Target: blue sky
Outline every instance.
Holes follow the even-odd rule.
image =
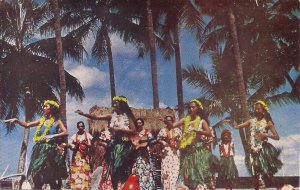
[[[152,92],[151,81],[150,60],[147,54],[144,59],[138,59],[136,49],[130,45],[126,45],[119,39],[115,36],[111,36],[116,80],[116,91],[118,95],[125,95],[128,99],[130,106],[138,108],[152,108]],[[82,102],[78,102],[73,98],[67,97],[67,118],[69,133],[72,134],[76,131],[76,125],[77,121],[82,120],[86,122],[86,118],[77,115],[73,111],[80,109],[86,112],[94,105],[103,106],[110,106],[110,92],[108,68],[108,63],[97,65],[94,59],[87,55],[82,65],[68,60],[64,60],[66,70],[79,79],[84,89],[86,97]],[[281,158],[284,163],[283,169],[276,175],[299,175],[300,120],[299,122],[300,105],[289,105],[281,107],[271,106],[270,111],[281,139],[278,141],[271,141],[272,144],[282,149],[282,153]],[[163,60],[159,52],[157,50],[158,79],[160,107],[175,107],[177,103],[176,91],[175,64],[174,58],[169,61]],[[5,167],[10,164],[7,174],[15,173],[17,165],[23,133],[23,128],[19,127],[13,134],[5,136],[5,131],[1,127],[0,134],[0,173],[2,173]],[[183,68],[188,65],[193,64],[200,64],[209,70],[209,61],[208,57],[203,55],[199,56],[199,50],[191,34],[185,32],[180,36],[181,44],[182,64]],[[232,131],[236,149],[235,160],[241,177],[248,175],[244,165],[244,153],[241,146],[241,142],[237,131]],[[184,102],[200,96],[200,90],[183,83],[184,97]],[[93,39],[91,38],[85,45],[87,50],[90,51]],[[29,160],[33,143],[31,138],[30,145],[30,149],[28,153],[28,160]],[[31,128],[31,137],[34,132]],[[218,156],[218,149],[215,151]]]

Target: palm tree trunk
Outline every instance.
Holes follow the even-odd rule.
[[[63,56],[61,32],[60,17],[58,4],[58,0],[53,0],[54,10],[53,8],[55,20],[54,28],[55,27],[56,42],[57,52],[57,60],[59,72],[60,94],[60,118],[65,126],[66,127],[67,127],[66,112],[66,90],[65,71],[63,61]]]
[[[111,45],[111,41],[109,36],[107,30],[105,30],[105,39],[107,46],[107,50],[109,66],[110,80],[111,94],[111,98],[112,100],[114,96],[116,96],[115,84],[114,71],[113,59]]]
[[[297,86],[296,82],[294,82],[290,75],[287,73],[284,74],[284,75],[286,79],[292,88],[292,89],[291,93],[295,95],[297,98],[299,102],[300,100],[300,93]]]
[[[179,28],[178,24],[176,24],[174,33],[175,49],[176,70],[176,78],[177,94],[178,108],[179,118],[183,118],[184,117],[183,94],[182,75],[181,61],[180,50],[179,33]]]
[[[147,0],[147,7],[146,5],[147,13],[147,19],[148,35],[150,50],[151,69],[152,80],[153,96],[153,103],[154,109],[160,108],[159,107],[159,100],[158,91],[157,72],[156,58],[155,45],[155,41],[154,34],[152,13],[150,5],[151,4],[150,0]]]
[[[26,157],[28,146],[29,140],[30,128],[24,128],[23,140],[21,146],[20,157],[19,155],[18,169],[17,173],[21,173],[25,172]],[[31,99],[31,94],[29,90],[27,93],[28,88],[26,91],[26,95],[24,103],[25,107],[25,120],[26,122],[30,122],[29,118],[32,118],[33,114],[32,112],[32,108],[30,107]],[[21,176],[21,177],[18,184],[18,189],[21,189],[23,183],[25,179],[25,175],[23,176]]]
[[[248,104],[247,105],[246,91],[243,74],[243,71],[241,61],[239,45],[236,27],[235,18],[232,8],[229,7],[228,10],[229,21],[230,29],[230,34],[233,41],[233,46],[234,56],[236,67],[236,71],[238,87],[239,97],[241,104],[243,120],[245,120],[249,119]],[[248,128],[244,131],[243,129],[239,129],[240,135],[244,149],[246,152],[248,150],[247,139],[249,139],[250,133],[249,129]]]

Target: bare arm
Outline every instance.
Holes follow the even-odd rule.
[[[68,131],[67,130],[60,119],[59,121],[58,119],[57,123],[57,127],[58,126],[60,130],[59,130],[60,132],[56,134],[51,135],[47,135],[42,138],[42,140],[44,140],[54,138],[63,137],[68,135]]]
[[[247,121],[239,125],[234,126],[235,129],[238,129],[245,128],[250,126],[250,120],[247,120]]]
[[[173,126],[173,128],[177,128],[175,127],[179,128],[183,126],[185,121],[185,118],[180,119],[179,121],[172,123],[171,121],[167,121],[168,123],[169,124]]]
[[[112,116],[111,114],[95,115],[84,113],[80,110],[76,110],[75,113],[79,113],[78,114],[93,120],[110,120]]]
[[[111,128],[110,128],[113,132],[122,133],[130,134],[135,135],[137,132],[135,130],[131,129],[127,130],[129,129],[124,129],[117,127],[113,127]]]
[[[19,125],[25,128],[28,128],[33,127],[38,125],[40,121],[40,119],[35,121],[31,122],[20,121],[19,119],[15,118],[11,119],[4,121],[7,122],[14,123],[15,122]]]
[[[258,134],[261,139],[268,138],[270,138],[274,140],[279,140],[280,138],[275,128],[274,124],[270,121],[267,123],[267,128],[270,129],[270,130],[272,134],[262,133],[260,133]]]
[[[204,119],[203,122],[202,129],[204,130],[196,130],[197,132],[208,137],[212,136],[211,135],[211,130],[208,125],[208,124]]]

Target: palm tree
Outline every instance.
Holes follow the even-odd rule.
[[[60,19],[58,2],[57,0],[53,0],[52,3],[55,23],[54,24],[56,40],[57,56],[57,61],[59,74],[60,94],[60,116],[62,121],[67,128],[66,109],[66,84],[64,68],[63,59],[62,43],[61,34],[61,30]]]
[[[70,33],[79,40],[84,40],[89,37],[91,33],[95,34],[95,41],[92,48],[92,56],[96,58],[97,62],[101,63],[108,60],[110,77],[111,97],[116,96],[113,58],[112,47],[110,36],[114,34],[118,36],[126,43],[131,43],[138,48],[140,52],[140,56],[142,56],[144,50],[145,29],[141,29],[135,21],[139,18],[134,18],[134,13],[128,5],[127,1],[106,0],[94,1],[87,1],[83,0],[70,3],[68,0],[63,0],[61,6],[61,7],[64,12],[61,19],[61,24],[64,31],[70,31]],[[44,29],[47,30],[53,21],[46,24]]]
[[[201,51],[204,52],[215,51],[213,52],[224,51],[222,58],[224,60],[228,59],[232,61],[230,57],[234,57],[237,63],[239,62],[243,63],[243,69],[239,63],[236,68],[239,74],[235,75],[239,82],[239,87],[240,97],[247,97],[250,102],[259,97],[261,98],[262,91],[267,91],[270,93],[274,93],[279,86],[285,83],[284,76],[291,82],[289,79],[288,73],[292,67],[288,66],[283,68],[283,62],[277,64],[278,60],[282,60],[282,56],[287,52],[282,49],[278,51],[278,44],[282,44],[276,39],[282,39],[283,36],[273,35],[277,32],[274,26],[278,26],[279,25],[274,23],[273,19],[278,21],[274,13],[278,12],[276,9],[270,10],[270,6],[257,6],[254,2],[244,1],[236,3],[232,2],[219,1],[217,0],[213,6],[198,0],[200,6],[199,10],[204,12],[211,16],[211,19],[204,31],[204,34],[200,41],[201,45]],[[249,90],[244,91],[245,87],[241,87],[244,83],[249,85],[248,88],[255,85],[264,86],[264,88],[260,88],[259,91],[252,95],[245,93]],[[267,64],[261,64],[266,63],[276,65],[276,68],[282,67],[275,72],[270,70],[271,67]],[[247,103],[244,98],[241,106],[245,116],[246,111],[245,107]],[[292,23],[296,23],[298,22],[292,21],[294,17],[286,16],[284,20],[288,20]],[[236,27],[245,40],[239,40]],[[271,32],[265,32],[266,25],[268,29],[274,28],[275,30]],[[245,136],[240,130],[241,139],[243,140]],[[245,77],[248,81],[243,82],[242,77]],[[224,15],[229,15],[229,19],[225,19]],[[264,81],[260,85],[256,81]],[[243,71],[248,71],[242,75],[241,75]],[[269,2],[269,4],[274,4],[274,2]],[[239,15],[236,18],[234,14]],[[247,137],[249,133],[246,130]],[[277,3],[282,4],[279,0]],[[281,72],[285,70],[285,74]],[[274,52],[281,52],[281,54]]]
[[[235,83],[236,77],[234,73],[228,72],[228,64],[225,64],[222,58],[223,55],[217,52],[211,53],[213,60],[212,65],[213,69],[210,73],[201,67],[192,65],[187,67],[188,68],[183,69],[183,78],[191,85],[199,89],[202,95],[200,98],[208,108],[211,116],[223,118],[214,127],[219,127],[225,125],[232,125],[231,121],[235,121],[242,122],[238,99],[238,93],[236,90],[237,85]],[[249,91],[255,92],[248,96],[250,97],[247,100],[253,109],[255,103],[257,99],[252,97],[254,96],[265,97],[266,101],[270,104],[278,105],[295,103],[299,103],[297,99],[293,96],[291,92],[279,92],[279,90],[284,84],[276,87],[278,93],[273,89],[274,87],[267,84],[263,85],[254,85]],[[247,145],[243,143],[244,150],[247,151]],[[225,60],[230,62],[233,66],[232,60]],[[251,81],[248,80],[247,87]]]
[[[40,33],[40,28],[46,16],[47,8],[45,4],[38,4],[33,1],[23,1],[2,1],[0,5],[0,52],[1,74],[0,72],[1,96],[0,98],[2,114],[0,115],[1,119],[6,118],[18,117],[21,112],[25,109],[26,115],[26,120],[32,120],[35,115],[40,113],[40,106],[44,99],[49,99],[58,100],[56,95],[60,88],[59,83],[58,67],[55,62],[57,53],[55,50],[55,38],[42,38],[36,34]],[[78,80],[65,71],[67,85],[66,89],[70,95],[75,97],[80,100],[85,96]],[[78,60],[81,56],[83,52],[83,46],[70,36],[66,36],[63,40],[69,40],[69,46],[63,46],[65,54]],[[18,169],[23,170],[26,153],[28,137],[29,133],[25,133],[24,139],[21,150],[21,154]],[[29,87],[31,92],[32,98],[30,102],[30,109],[27,100],[25,87]],[[7,125],[8,132],[11,132],[15,126],[13,125]]]
[[[154,109],[160,108],[159,107],[159,100],[158,91],[157,72],[156,55],[155,44],[154,31],[153,26],[153,22],[151,6],[151,2],[152,1],[148,0],[146,2],[147,19],[148,37],[149,41],[149,45],[150,49],[149,48],[150,53],[151,69],[153,94],[153,105]]]

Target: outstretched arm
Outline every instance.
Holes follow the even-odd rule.
[[[234,126],[235,129],[239,129],[249,127],[250,125],[250,120],[247,120],[247,121],[241,124]]]
[[[83,116],[93,120],[110,120],[112,116],[111,114],[95,115],[84,113],[80,110],[76,110],[75,113],[76,113]]]
[[[5,120],[5,122],[14,123],[16,123],[25,128],[28,128],[36,126],[39,124],[40,120],[38,120],[31,122],[20,121],[20,120],[16,118],[11,118],[13,119]]]
[[[261,139],[270,138],[274,140],[279,140],[280,138],[275,128],[274,124],[270,121],[269,121],[267,125],[267,128],[270,129],[270,130],[272,134],[263,133],[259,133],[257,134]]]
[[[170,121],[165,121],[168,122],[168,125],[172,125],[174,129],[175,128],[178,127],[179,128],[184,125],[185,119],[186,118],[183,118],[178,121],[173,123]]]

